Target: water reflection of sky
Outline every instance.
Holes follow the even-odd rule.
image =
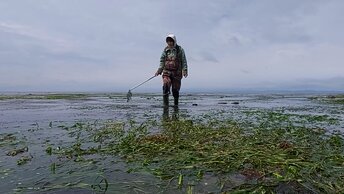
[[[116,121],[126,123],[131,120],[137,121],[138,123],[150,120],[162,122],[164,116],[171,117],[176,116],[180,119],[197,119],[201,122],[209,118],[243,120],[254,120],[255,118],[246,114],[247,112],[266,111],[298,115],[327,115],[340,120],[339,125],[329,125],[325,123],[316,125],[331,130],[344,130],[344,106],[322,103],[318,101],[311,100],[309,95],[263,95],[215,94],[187,94],[181,96],[178,111],[171,106],[165,113],[162,104],[162,96],[155,94],[144,95],[134,94],[130,102],[126,101],[125,95],[112,95],[106,94],[93,96],[87,99],[74,99],[70,100],[64,99],[55,100],[29,99],[13,99],[0,101],[0,134],[14,134],[20,142],[16,146],[2,148],[3,150],[0,154],[0,168],[7,169],[12,172],[2,178],[0,185],[3,191],[9,191],[19,186],[18,182],[28,185],[35,184],[39,185],[44,184],[43,178],[51,182],[59,182],[63,183],[65,174],[73,170],[75,166],[73,161],[64,160],[60,161],[60,170],[58,175],[51,176],[49,166],[56,158],[47,156],[45,150],[47,145],[58,146],[72,144],[76,137],[71,137],[70,131],[62,129],[65,126],[70,127],[77,122],[92,125],[106,121]],[[91,174],[97,173],[104,166],[111,165],[118,170],[115,176],[112,168],[106,168],[107,176],[123,182],[142,179],[151,180],[152,186],[156,180],[153,176],[147,175],[127,174],[120,159],[114,157],[96,156],[102,158],[100,163],[82,167],[78,170],[90,172],[90,177],[71,173],[71,179],[93,182]],[[16,160],[19,158],[6,156],[7,150],[29,145],[29,153],[33,158],[30,164],[17,168]],[[171,96],[169,104],[173,105],[173,100]],[[160,130],[154,127],[153,131]],[[118,179],[117,174],[122,174]],[[113,165],[113,161],[118,162]]]
[[[20,99],[4,100],[0,101],[0,112],[1,116],[0,120],[1,132],[13,132],[11,128],[20,124],[24,129],[35,123],[39,123],[43,126],[47,126],[51,122],[64,122],[68,123],[101,120],[117,120],[125,122],[129,120],[143,121],[147,119],[160,119],[163,115],[162,99],[160,95],[150,94],[144,95],[134,94],[131,101],[127,102],[124,94],[109,98],[110,95],[91,97],[86,100],[38,100]],[[215,113],[219,112],[223,113],[240,114],[244,111],[255,110],[283,111],[286,113],[320,115],[329,115],[333,117],[343,119],[344,111],[342,106],[322,103],[309,99],[310,95],[255,95],[249,94],[245,95],[237,94],[233,95],[229,94],[203,94],[199,95],[195,94],[182,95],[180,99],[179,112],[181,116],[195,118],[200,115]],[[170,105],[174,105],[172,96],[170,99]],[[169,112],[174,113],[171,107]]]

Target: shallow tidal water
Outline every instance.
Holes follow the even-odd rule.
[[[163,191],[167,193],[185,193],[185,190],[181,190],[175,187],[170,187],[168,182],[157,178],[151,174],[143,172],[128,172],[132,165],[123,161],[120,156],[98,155],[90,155],[82,162],[61,158],[57,155],[49,155],[46,150],[49,145],[54,149],[71,145],[75,142],[77,136],[67,129],[78,124],[96,126],[108,122],[121,122],[126,123],[134,121],[140,123],[150,120],[160,123],[164,120],[173,118],[195,120],[201,121],[209,117],[219,119],[230,118],[234,120],[250,119],[245,112],[264,111],[274,111],[299,115],[312,115],[327,116],[336,120],[336,124],[318,123],[316,127],[324,128],[330,133],[334,131],[344,133],[344,105],[324,103],[310,98],[316,96],[325,96],[330,94],[194,94],[181,94],[179,109],[170,106],[167,110],[162,105],[162,97],[158,94],[134,94],[131,101],[127,102],[126,94],[112,94],[86,94],[84,98],[68,99],[11,98],[0,100],[0,136],[2,141],[0,145],[0,193],[102,193],[106,184],[107,193],[157,193]],[[212,192],[218,192],[216,185],[216,177],[205,175],[203,180],[196,185],[195,192],[201,193]],[[8,154],[11,150],[26,148],[23,152],[13,155]],[[232,180],[240,185],[241,178],[233,175]],[[29,160],[23,164],[17,164],[23,157]],[[88,137],[81,131],[78,137]],[[159,131],[159,128],[153,128],[152,131]],[[173,105],[173,99],[170,99],[170,104]]]

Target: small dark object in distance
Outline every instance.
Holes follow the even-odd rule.
[[[129,102],[131,100],[132,94],[130,89],[127,94],[127,102]]]

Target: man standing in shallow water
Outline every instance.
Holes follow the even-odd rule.
[[[181,80],[184,75],[185,79],[188,75],[187,61],[186,58],[185,53],[182,47],[177,44],[176,36],[170,33],[166,38],[167,45],[164,49],[160,58],[160,65],[155,75],[156,76],[162,74],[163,84],[163,100],[164,106],[169,106],[169,99],[170,89],[172,85],[172,94],[174,98],[174,105],[178,107],[179,99],[179,93],[181,86]]]

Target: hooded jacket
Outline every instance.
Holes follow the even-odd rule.
[[[187,66],[187,62],[186,58],[185,53],[182,47],[178,45],[177,44],[176,36],[172,34],[170,34],[165,38],[172,38],[174,41],[174,46],[173,48],[165,47],[161,55],[160,60],[159,72],[163,72],[176,71],[178,75],[181,75],[182,70],[183,71],[187,72],[188,67]],[[176,63],[175,64],[174,68],[170,68],[172,63]]]

